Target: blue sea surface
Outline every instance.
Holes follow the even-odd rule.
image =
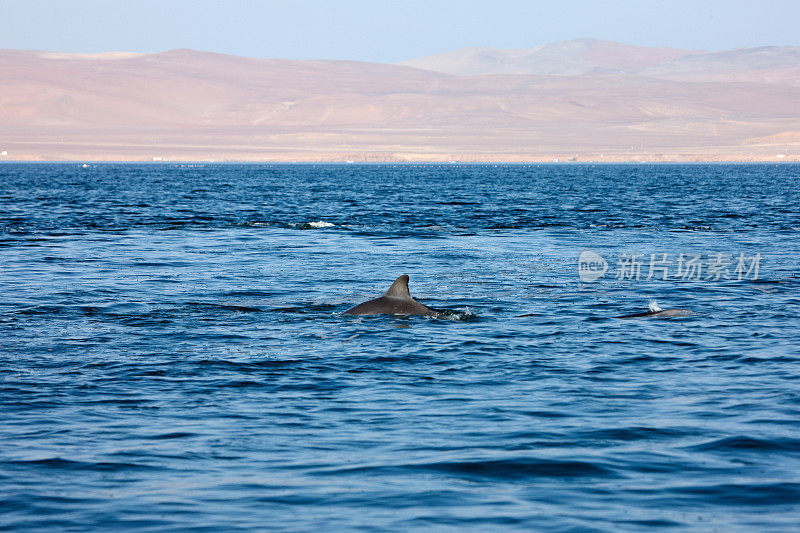
[[[540,165],[0,164],[0,529],[15,531],[499,531],[800,531],[800,165]],[[437,317],[345,316],[347,308],[382,294],[401,273],[410,275],[412,296],[443,313]],[[647,310],[649,302],[696,313],[682,318],[614,318]],[[593,259],[591,280],[577,269],[584,253]]]

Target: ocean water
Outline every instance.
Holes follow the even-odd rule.
[[[411,531],[642,531],[800,531],[800,165],[281,165],[81,164],[0,164],[0,529],[25,531]],[[347,316],[347,308],[380,295],[401,273],[410,275],[412,296],[443,313],[439,317]],[[650,302],[695,313],[683,318],[615,319],[645,310]]]

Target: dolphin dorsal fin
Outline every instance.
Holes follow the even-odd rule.
[[[408,299],[412,299],[411,298],[410,292],[408,287],[409,277],[408,275],[402,275],[397,278],[386,292],[384,296],[393,297],[399,297]]]

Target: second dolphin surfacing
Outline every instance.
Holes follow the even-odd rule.
[[[657,305],[655,301],[651,301],[649,304],[649,311],[621,316],[614,318],[632,318],[649,317],[664,318],[683,317],[696,314],[691,311],[684,309],[669,309],[663,310]]]
[[[439,313],[419,303],[411,297],[408,285],[409,279],[409,275],[401,275],[392,284],[383,296],[360,304],[346,311],[345,314],[354,315],[376,315],[380,314],[437,316]]]

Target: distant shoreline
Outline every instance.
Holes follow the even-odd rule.
[[[422,152],[400,148],[393,151],[383,150],[379,146],[343,151],[329,150],[323,147],[316,147],[305,150],[291,148],[254,150],[252,146],[243,146],[241,150],[230,144],[226,150],[215,151],[206,146],[194,146],[189,149],[176,145],[148,147],[132,144],[125,145],[85,146],[48,144],[42,147],[39,143],[20,143],[19,149],[12,143],[4,156],[0,154],[0,161],[29,162],[121,162],[144,163],[341,163],[533,163],[732,163],[779,163],[800,162],[800,149],[792,149],[794,145],[748,147],[744,150],[721,146],[716,152],[676,148],[656,152],[642,151],[612,150],[602,153],[591,150],[570,152],[566,151],[538,152],[503,151],[467,152],[456,148]]]
[[[408,160],[401,161],[393,160],[350,161],[336,160],[230,160],[196,159],[152,160],[124,159],[20,159],[0,158],[0,165],[5,164],[91,164],[95,165],[110,164],[190,165],[237,164],[316,165],[379,165],[383,164],[390,165],[576,165],[610,165],[629,164],[633,165],[646,164],[664,165],[677,164],[685,165],[702,164],[756,165],[771,164],[800,164],[800,158],[788,158],[773,160],[768,159],[762,160],[727,160],[723,159],[707,160],[643,160],[580,160],[574,161],[528,160],[523,161],[493,160],[472,161],[468,160],[452,161]]]
[[[800,69],[796,68],[800,47],[761,48],[704,54],[626,46],[597,40],[577,40],[529,51],[524,62],[513,52],[470,49],[461,53],[424,59],[428,68],[348,61],[254,59],[182,49],[155,54],[95,56],[0,49],[4,75],[0,83],[0,160],[32,161],[377,162],[481,163],[624,162],[800,162]],[[468,74],[446,73],[465,62],[477,70]],[[486,71],[498,56],[503,72]]]

